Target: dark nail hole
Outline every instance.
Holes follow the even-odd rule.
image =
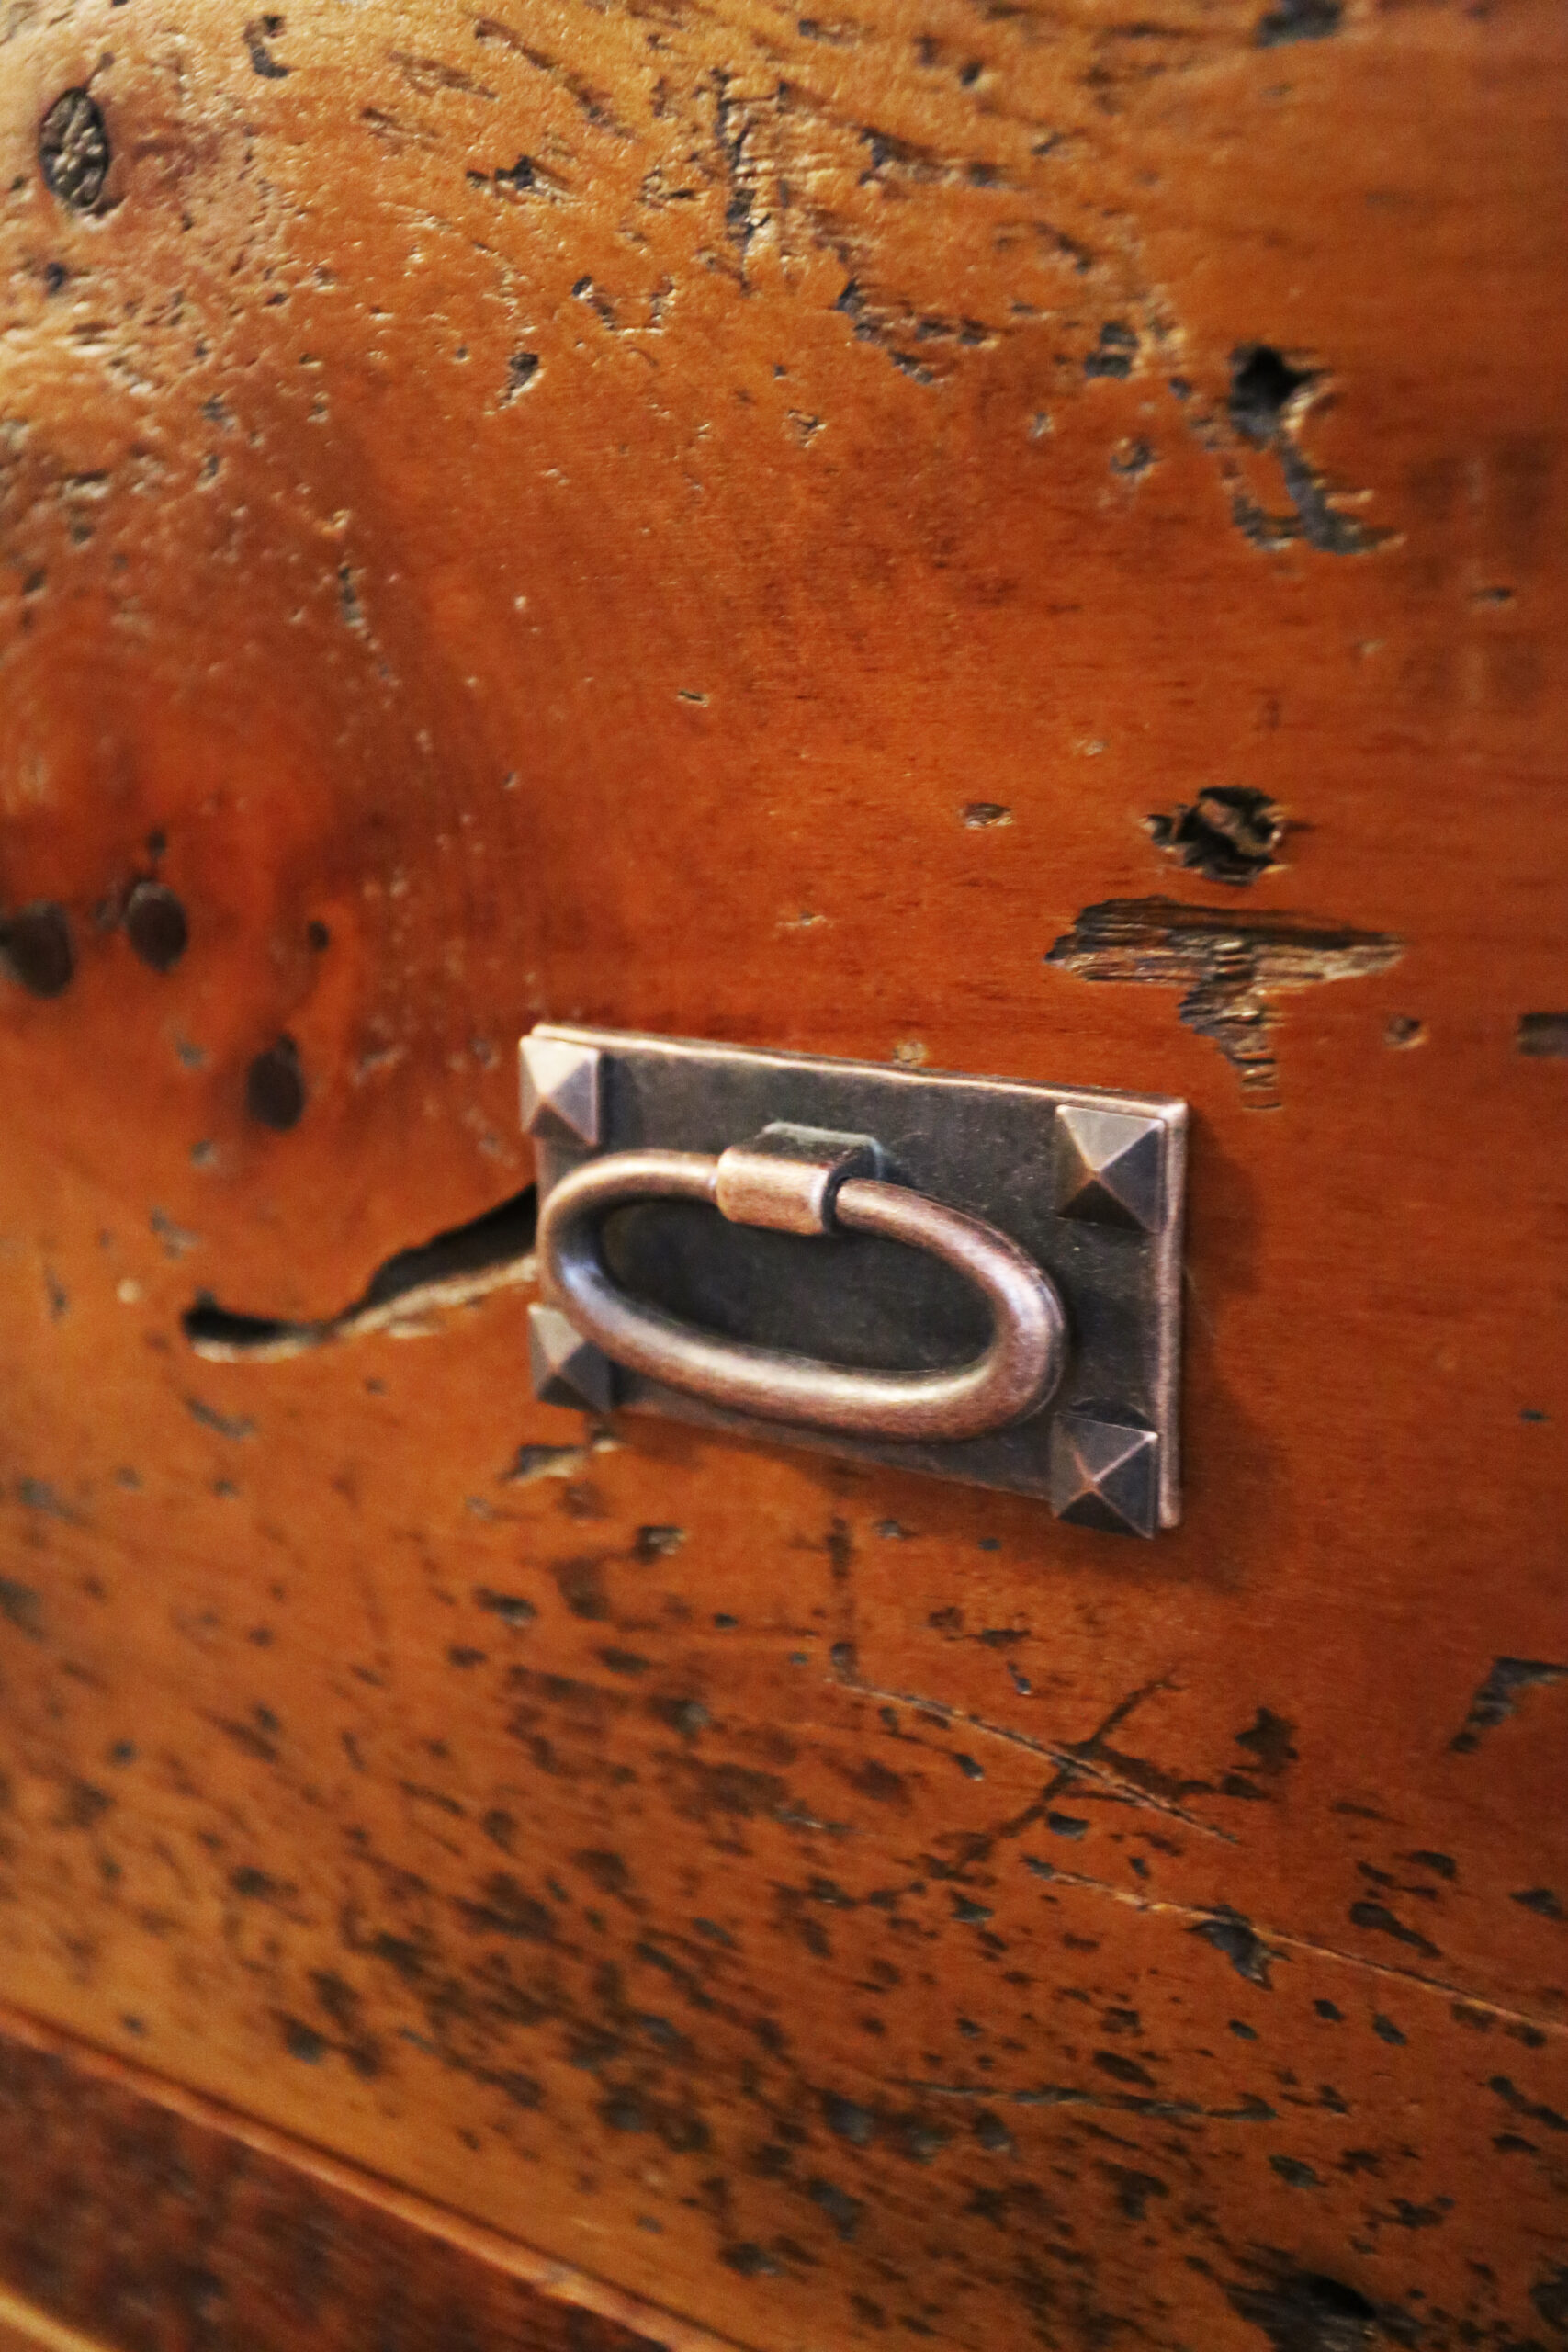
[[[1286,827],[1280,810],[1263,792],[1252,787],[1225,786],[1204,789],[1194,804],[1148,817],[1145,822],[1154,841],[1181,865],[1211,879],[1240,886],[1250,883],[1274,866]]]
[[[39,901],[0,922],[0,967],[18,984],[39,998],[53,998],[63,992],[73,976],[74,959],[68,921],[62,909],[51,901]]]
[[[1291,404],[1316,380],[1314,371],[1294,368],[1277,348],[1263,345],[1240,345],[1232,355],[1232,380],[1228,409],[1230,421],[1237,432],[1261,448],[1269,446],[1280,430]]]
[[[45,114],[39,128],[39,160],[47,187],[63,204],[75,210],[90,210],[103,194],[112,154],[101,109],[85,88],[73,87],[57,98]]]
[[[127,903],[123,922],[132,948],[143,963],[158,972],[167,972],[179,961],[188,943],[188,925],[183,904],[175,893],[164,885],[144,880],[136,884]]]
[[[1540,1012],[1522,1014],[1518,1019],[1517,1034],[1517,1050],[1526,1057],[1568,1057],[1568,1012]]]
[[[1282,5],[1264,15],[1256,27],[1254,38],[1257,46],[1268,47],[1302,40],[1316,40],[1330,37],[1339,29],[1343,13],[1341,0],[1282,0]]]
[[[308,923],[306,933],[307,944],[313,952],[324,952],[331,944],[331,933],[327,924],[318,920],[312,920]]]
[[[290,1037],[283,1036],[272,1046],[258,1054],[249,1067],[246,1082],[246,1107],[250,1117],[277,1132],[286,1132],[297,1125],[305,1108],[306,1093],[297,1045]]]

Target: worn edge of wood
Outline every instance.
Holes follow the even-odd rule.
[[[0,1997],[0,2037],[61,2059],[88,2075],[169,2111],[197,2127],[238,2142],[257,2154],[343,2196],[370,2206],[555,2301],[578,2306],[645,2338],[666,2352],[744,2352],[733,2340],[645,2301],[579,2268],[268,2124],[62,2030]],[[104,2352],[104,2346],[8,2291],[0,2279],[0,2328],[9,2323],[51,2352]]]
[[[40,2346],[40,2352],[109,2352],[109,2338],[95,2335],[90,2335],[60,2320],[38,2305],[15,2294],[0,2282],[0,2352],[8,2352],[13,2344]]]

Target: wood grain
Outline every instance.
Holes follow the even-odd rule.
[[[748,0],[285,9],[14,4],[0,40],[0,997],[4,1992],[27,2009],[761,2352],[888,2340],[1327,2352],[1360,2340],[1551,2349],[1563,2332],[1565,2123],[1563,1077],[1564,677],[1564,18],[1546,3],[1036,7],[884,0],[818,18]],[[1057,1526],[1032,1507],[641,1422],[597,1433],[525,1397],[519,1295],[476,1285],[380,1329],[335,1322],[393,1257],[523,1193],[511,1049],[539,1016],[1184,1095],[1193,1104],[1186,1525],[1144,1548]],[[284,1361],[204,1359],[186,1324],[197,1305],[332,1330]],[[1181,815],[1244,787],[1272,811],[1255,880],[1235,883]]]
[[[102,2352],[103,2336],[64,2327],[47,2313],[6,2293],[0,2300],[0,2352]]]
[[[521,2262],[512,2245],[243,2117],[12,2013],[0,2019],[0,2157],[7,2189],[0,2232],[0,2267],[23,2292],[0,2291],[0,2337],[73,2352],[96,2341],[134,2352],[207,2342],[249,2352],[306,2341],[324,2346],[487,2346],[515,2352],[727,2352],[719,2340],[555,2264]]]

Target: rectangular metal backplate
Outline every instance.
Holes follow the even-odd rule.
[[[535,1348],[537,1389],[556,1400],[621,1406],[1049,1499],[1058,1516],[1081,1524],[1146,1535],[1179,1520],[1179,1318],[1186,1105],[1177,1101],[761,1051],[584,1028],[545,1025],[524,1040],[525,1120],[536,1141],[541,1202],[568,1171],[604,1154],[650,1148],[717,1155],[779,1121],[876,1138],[893,1179],[1000,1228],[1048,1272],[1066,1306],[1072,1352],[1056,1396],[1022,1424],[963,1442],[888,1442],[836,1435],[723,1411],[581,1351],[572,1378],[559,1345]],[[735,1340],[845,1365],[916,1371],[961,1363],[985,1348],[990,1332],[984,1305],[957,1274],[924,1253],[862,1234],[815,1239],[730,1223],[699,1202],[670,1200],[621,1208],[604,1227],[604,1260],[619,1286],[685,1321]]]

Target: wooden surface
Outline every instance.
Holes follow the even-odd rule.
[[[1568,2327],[1562,1149],[1564,1014],[1564,17],[1544,0],[1388,6],[876,4],[809,18],[750,1],[220,9],[12,2],[0,24],[0,1666],[6,1799],[0,1991],[24,2009],[761,2352],[896,2342],[1337,2352],[1373,2341],[1551,2351]],[[1145,1547],[1057,1526],[1034,1507],[644,1422],[597,1434],[524,1395],[520,1296],[439,1250],[389,1323],[376,1269],[524,1191],[512,1048],[540,1016],[1181,1095],[1192,1103],[1186,1525]],[[213,1362],[213,1305],[296,1328],[288,1345]]]
[[[0,2310],[0,2352],[102,2352],[103,2336],[68,2328],[51,2319],[46,2312],[7,2294]]]
[[[520,2260],[512,2245],[247,2119],[9,2014],[0,2019],[0,2167],[7,2188],[0,2227],[0,2345],[11,2352],[6,2326],[55,2352],[73,2352],[91,2339],[131,2352],[211,2343],[229,2352],[263,2352],[304,2341],[352,2352],[391,2344],[412,2352],[484,2346],[488,2352],[727,2352],[721,2342],[553,2264]]]

